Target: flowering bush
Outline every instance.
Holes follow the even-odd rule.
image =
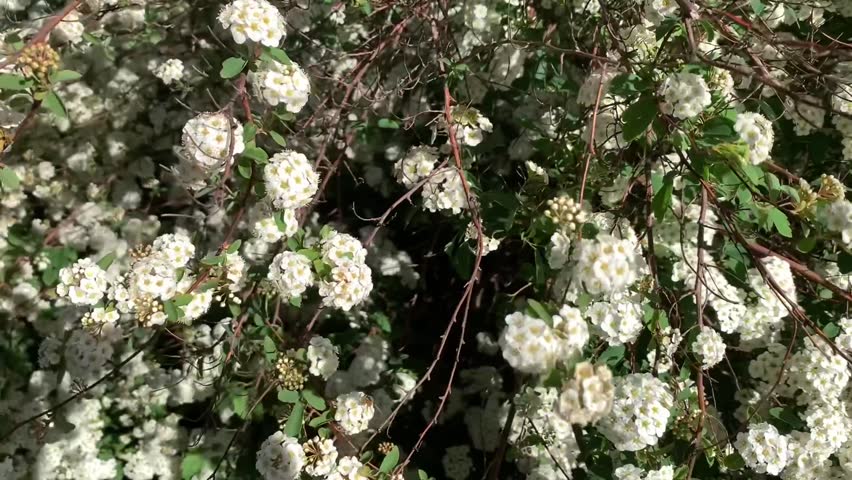
[[[852,7],[850,0],[721,2],[716,0],[472,0],[183,1],[119,0],[0,0],[0,327],[0,479],[261,480],[548,479],[647,480],[738,479],[832,480],[852,478],[852,277],[852,205],[845,186],[852,158]]]

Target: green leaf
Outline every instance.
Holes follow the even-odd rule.
[[[313,408],[321,412],[326,410],[327,406],[325,400],[310,389],[306,389],[302,391],[302,396],[307,403]]]
[[[735,453],[726,456],[719,462],[728,469],[733,471],[743,469],[746,465],[744,460],[739,453]]]
[[[319,252],[315,250],[311,249],[300,249],[296,252],[306,257],[310,260],[312,261],[319,258],[320,256]]]
[[[299,392],[290,390],[283,389],[278,391],[278,400],[284,403],[291,403],[296,404],[299,400]]]
[[[623,137],[625,141],[630,141],[638,137],[644,133],[656,117],[658,110],[656,99],[651,95],[642,95],[638,100],[627,108],[622,117],[624,123],[622,131]]]
[[[258,147],[248,146],[250,147],[246,147],[242,154],[243,157],[250,159],[258,163],[263,164],[267,163],[269,158],[268,154],[262,149]]]
[[[167,316],[170,321],[176,321],[180,319],[180,311],[173,301],[169,300],[163,301],[163,309]]]
[[[331,266],[327,264],[321,259],[317,259],[313,261],[313,265],[316,272],[319,277],[323,277],[331,272]]]
[[[270,131],[269,134],[272,138],[278,145],[282,147],[286,147],[287,143],[283,136],[277,132],[273,131]]]
[[[391,473],[392,471],[397,465],[399,461],[400,454],[398,446],[394,446],[391,450],[385,457],[380,465],[379,472],[384,473]]]
[[[205,257],[200,260],[201,263],[207,265],[218,265],[223,263],[226,258],[222,255],[215,256],[209,256]]]
[[[50,75],[49,79],[51,83],[56,83],[72,81],[76,80],[82,77],[82,74],[75,71],[69,70],[60,70]]]
[[[310,420],[309,424],[312,428],[316,428],[329,422],[331,411],[325,411],[320,415]]]
[[[248,412],[248,395],[244,393],[240,393],[232,397],[232,402],[234,413],[241,418],[246,419]]]
[[[64,105],[61,99],[57,96],[55,92],[51,91],[46,94],[46,95],[42,101],[42,105],[45,109],[49,111],[59,118],[63,119],[67,118],[67,113],[65,109]]]
[[[222,66],[220,72],[220,77],[224,79],[229,79],[234,77],[241,73],[245,67],[247,63],[245,59],[240,58],[236,57],[230,57],[223,61]]]
[[[625,345],[609,346],[599,357],[598,361],[607,363],[612,366],[616,365],[624,358],[625,350]]]
[[[251,161],[247,158],[241,158],[237,163],[237,169],[240,176],[246,179],[250,179],[252,175],[252,165]]]
[[[387,333],[391,333],[392,327],[388,316],[381,312],[377,312],[372,316],[375,322],[383,332]]]
[[[241,243],[242,243],[240,239],[238,239],[231,243],[226,250],[226,253],[231,254],[236,253],[239,249],[241,247]]]
[[[385,129],[399,129],[400,127],[399,123],[391,119],[382,118],[378,120],[378,127]]]
[[[274,341],[266,334],[263,339],[264,354],[268,362],[272,363],[276,360],[278,355],[278,351]]]
[[[285,51],[279,48],[268,48],[265,53],[266,53],[274,60],[282,64],[287,65],[292,65],[292,61],[289,57]]]
[[[288,247],[291,251],[297,251],[301,248],[297,239],[293,237],[289,237],[286,242]]]
[[[788,218],[785,213],[776,207],[772,207],[768,213],[768,218],[774,225],[776,230],[783,236],[788,238],[792,238],[792,230]]]
[[[20,180],[12,169],[8,167],[3,167],[5,168],[0,168],[0,185],[7,191],[17,190],[20,186]]]
[[[546,307],[539,302],[533,299],[527,299],[527,302],[537,317],[549,323],[553,321],[553,316],[548,311]]]
[[[294,405],[293,409],[285,424],[284,433],[294,438],[299,439],[302,428],[303,417],[304,417],[305,406],[301,401],[297,401]]]
[[[816,246],[817,241],[815,237],[806,237],[799,241],[796,248],[803,253],[807,253],[813,250]]]
[[[289,300],[289,302],[293,307],[300,308],[302,304],[302,297],[300,296],[292,296]]]
[[[248,122],[243,127],[243,139],[246,146],[255,140],[257,132],[257,127],[254,123]]]
[[[837,324],[833,323],[829,323],[823,327],[823,331],[828,338],[836,338],[841,332],[841,328]]]
[[[187,305],[192,301],[194,297],[193,294],[188,294],[179,294],[173,297],[172,301],[175,306],[179,307]]]
[[[283,233],[287,231],[287,226],[283,219],[283,215],[282,212],[275,212],[273,216],[279,231]]]
[[[19,75],[4,73],[0,75],[0,91],[8,90],[9,91],[16,91],[28,89],[33,86],[33,82]]]
[[[321,228],[320,233],[320,238],[323,240],[327,239],[333,232],[332,228],[328,225],[326,224]]]
[[[183,480],[189,480],[194,476],[200,473],[207,462],[205,457],[197,453],[187,453],[184,457],[181,464],[181,476]]]
[[[670,173],[665,176],[662,187],[658,192],[655,192],[652,202],[653,211],[657,222],[662,222],[672,203],[674,180],[673,173]]]

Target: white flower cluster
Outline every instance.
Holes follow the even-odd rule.
[[[289,251],[285,251],[278,254],[273,258],[269,268],[267,277],[276,288],[281,297],[287,299],[295,297],[300,297],[306,290],[306,289],[314,284],[314,274],[312,268],[312,263],[309,258],[302,254]]]
[[[692,345],[693,352],[700,356],[702,363],[702,368],[708,369],[721,362],[725,354],[726,345],[720,334],[711,328],[703,328],[697,336],[695,341]]]
[[[844,199],[829,203],[822,211],[822,217],[827,229],[840,235],[841,242],[848,248],[852,247],[852,203]]]
[[[286,35],[284,19],[280,12],[270,3],[266,0],[234,0],[220,11],[218,19],[223,28],[228,29],[236,43],[242,44],[249,40],[270,47],[277,47]]]
[[[449,166],[437,170],[428,178],[427,182],[423,185],[422,192],[424,207],[431,212],[435,212],[443,210],[451,211],[455,214],[459,214],[464,209],[468,208],[468,203],[461,177],[464,173],[459,171],[455,166]]]
[[[406,187],[411,187],[425,178],[432,172],[438,159],[438,153],[436,148],[425,146],[417,146],[410,149],[403,158],[396,162],[394,166],[394,171],[397,181]]]
[[[269,159],[269,163],[264,168],[264,180],[267,193],[275,209],[295,209],[308,205],[319,188],[319,176],[304,154],[289,150],[285,150],[274,155]]]
[[[295,438],[289,436],[278,430],[264,441],[257,453],[256,468],[265,480],[295,480],[299,478],[305,463],[306,458],[302,447]]]
[[[307,441],[303,446],[306,458],[305,474],[317,477],[328,475],[335,469],[338,456],[338,452],[335,446],[333,439],[323,439],[318,436]]]
[[[178,82],[183,79],[185,73],[183,62],[179,59],[173,58],[165,61],[156,66],[152,73],[166,85],[170,85]]]
[[[473,147],[481,143],[484,137],[484,133],[492,132],[493,126],[491,121],[483,115],[476,109],[471,107],[455,106],[451,112],[451,116],[455,124],[455,130],[456,136],[463,144]]]
[[[356,458],[351,456],[341,457],[333,472],[326,477],[326,480],[368,480],[371,478],[367,475],[371,472]]]
[[[753,165],[757,165],[768,160],[773,146],[774,138],[773,128],[771,122],[759,113],[745,112],[739,114],[735,123],[734,129],[740,137],[749,147],[749,159]]]
[[[559,398],[558,411],[566,421],[583,426],[595,423],[608,414],[613,406],[614,390],[612,380],[612,373],[606,365],[600,365],[596,367],[587,362],[580,362],[575,366],[574,375],[564,386]]]
[[[67,297],[74,305],[96,305],[106,294],[109,282],[106,272],[90,259],[80,259],[72,265],[61,269],[59,273],[59,283],[56,288],[57,294],[61,297]]]
[[[787,97],[784,101],[785,107],[785,116],[793,121],[796,134],[802,136],[806,136],[823,127],[825,118],[825,110],[816,106],[821,104],[822,100],[816,97],[809,95],[805,95],[800,98]]]
[[[613,299],[609,301],[596,302],[589,307],[585,313],[588,318],[605,340],[611,345],[618,345],[631,343],[637,339],[643,328],[641,304],[629,297],[618,299]]]
[[[513,368],[523,373],[534,374],[545,373],[555,365],[560,351],[559,340],[550,327],[543,320],[529,316],[521,312],[516,312],[506,316],[506,326],[499,339],[499,344],[502,350],[503,356]]]
[[[664,466],[656,470],[653,470],[646,472],[632,464],[628,464],[617,468],[614,472],[616,480],[673,480],[675,471],[673,467],[669,465]]]
[[[338,349],[331,341],[324,337],[320,336],[313,336],[310,340],[306,353],[306,356],[309,363],[309,372],[313,375],[321,377],[327,381],[337,370],[339,365]]]
[[[370,421],[375,414],[375,410],[372,399],[363,393],[357,391],[338,396],[335,401],[336,405],[334,419],[347,434],[353,435],[361,432],[367,429]]]
[[[649,374],[640,373],[617,377],[614,382],[615,388],[615,398],[611,412],[598,423],[598,430],[608,439],[614,443],[616,449],[623,451],[636,451],[656,444],[665,433],[674,399],[667,386],[657,378]]]
[[[188,160],[192,162],[192,166],[208,174],[213,173],[220,168],[234,156],[244,151],[243,126],[223,113],[202,113],[187,122],[183,128],[182,139],[183,152]]]
[[[250,79],[259,97],[263,98],[269,105],[276,106],[283,102],[288,112],[297,113],[302,110],[309,98],[311,87],[308,77],[298,64],[294,63],[286,64],[275,61],[265,63],[261,69],[250,74]]]
[[[573,280],[578,285],[582,285],[591,295],[609,295],[623,291],[633,284],[646,271],[647,266],[636,245],[629,240],[617,238],[611,235],[601,233],[594,239],[582,239],[577,243],[573,257],[575,263],[573,267]]]
[[[767,473],[771,475],[778,475],[787,465],[790,459],[788,449],[788,437],[779,433],[775,427],[768,423],[760,423],[749,427],[748,431],[739,433],[734,445],[749,467],[753,469],[758,473]]]
[[[370,268],[366,265],[366,251],[358,240],[350,235],[332,231],[321,243],[322,260],[331,267],[330,273],[319,282],[319,291],[325,305],[335,307],[347,311],[366,300],[373,288],[372,275]]]
[[[668,77],[661,86],[660,93],[664,98],[661,108],[664,113],[670,114],[680,119],[688,119],[698,115],[711,104],[711,95],[707,84],[701,76],[690,73],[677,73]]]
[[[252,233],[256,238],[265,243],[273,243],[285,238],[293,236],[298,230],[299,226],[294,209],[286,209],[280,211],[280,221],[282,225],[280,227],[276,216],[268,213],[262,207],[254,210],[259,213],[259,218],[252,223]]]

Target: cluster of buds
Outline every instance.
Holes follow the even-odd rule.
[[[139,323],[144,327],[155,325],[162,325],[168,316],[165,314],[163,305],[160,301],[148,296],[142,296],[134,299],[133,304]]]
[[[280,357],[275,365],[278,372],[278,380],[286,390],[298,391],[303,389],[306,379],[302,368],[293,359],[286,357]]]
[[[378,452],[382,454],[382,455],[386,455],[390,454],[393,449],[395,445],[391,442],[381,442],[378,446],[377,448]]]
[[[819,197],[823,198],[830,202],[845,199],[845,187],[842,182],[841,182],[832,175],[822,174],[819,192]]]
[[[547,201],[547,207],[544,213],[546,217],[552,220],[563,233],[568,233],[573,232],[580,228],[586,219],[586,215],[581,206],[570,197],[563,195]]]
[[[25,75],[40,80],[38,81],[46,82],[50,74],[59,67],[59,55],[51,46],[43,42],[38,42],[24,48],[21,52],[18,58],[18,66]]]
[[[813,191],[810,185],[806,181],[802,179],[799,183],[798,193],[799,199],[794,208],[794,213],[805,215],[809,215],[811,213],[819,198],[819,194]]]
[[[152,252],[152,248],[150,244],[145,244],[133,248],[129,250],[128,254],[130,258],[131,265],[144,258],[148,257]]]

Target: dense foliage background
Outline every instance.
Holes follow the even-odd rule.
[[[165,0],[0,0],[0,326],[0,479],[510,479],[852,479],[850,363],[852,359],[852,206],[845,187],[852,151],[852,3],[847,0],[794,1],[586,0],[236,0],[228,2]]]

